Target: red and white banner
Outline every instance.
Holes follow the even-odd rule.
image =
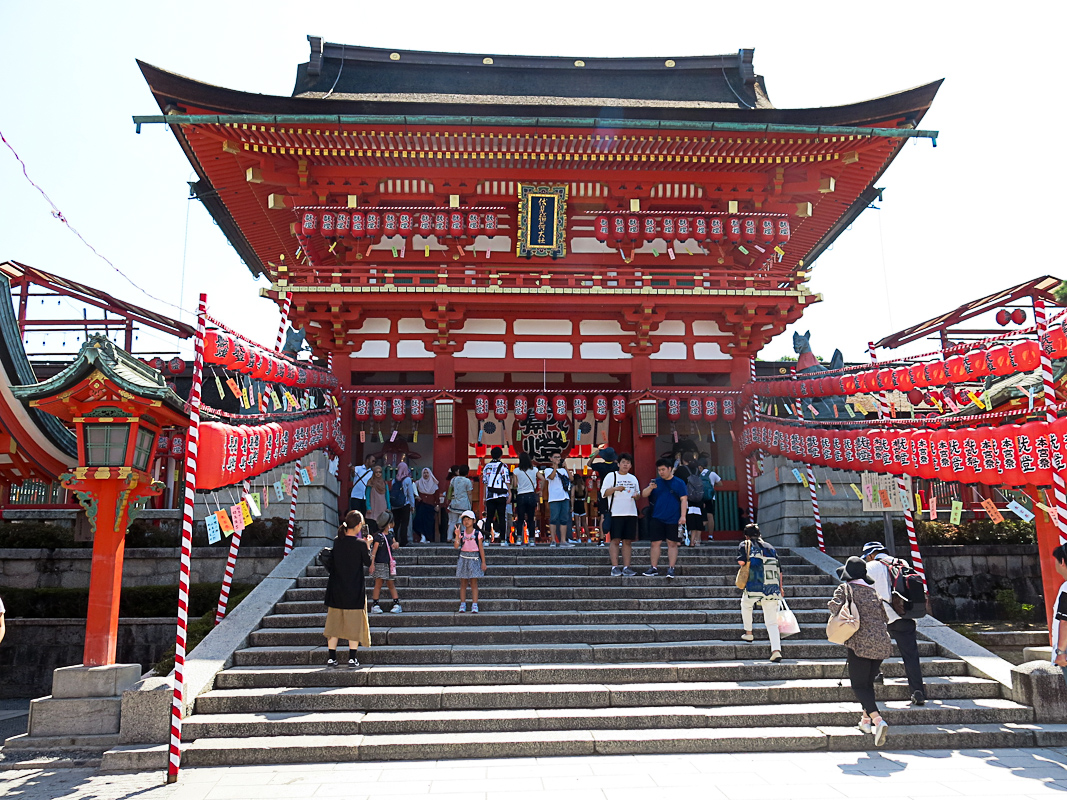
[[[205,334],[204,351],[205,363],[220,365],[228,369],[251,375],[253,379],[301,388],[316,388],[333,389],[339,385],[338,379],[327,371],[298,364],[280,356],[255,346],[240,338],[221,331],[212,331]]]

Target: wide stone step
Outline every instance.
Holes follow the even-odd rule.
[[[500,564],[487,555],[487,567],[493,576],[529,577],[534,576],[568,577],[575,579],[590,577],[610,577],[611,563],[607,560],[594,565],[582,565],[562,564],[556,565],[536,564],[526,565]],[[675,568],[679,575],[728,578],[732,581],[738,570],[737,565],[715,565],[678,563]],[[410,578],[454,577],[457,559],[452,559],[449,564],[430,566],[397,564],[398,575]],[[814,566],[804,565],[784,569],[782,573],[788,577],[822,575]],[[306,580],[325,580],[328,576],[324,574],[308,575]],[[641,572],[649,566],[648,560],[633,563],[634,568],[640,567]]]
[[[558,558],[544,558],[541,552],[529,553],[526,549],[510,548],[506,549],[488,548],[487,555],[494,565],[501,566],[509,565],[541,567],[545,571],[553,571],[563,567],[579,567],[596,568],[611,565],[607,549],[585,555],[582,551],[572,550]],[[424,556],[407,548],[394,551],[398,566],[405,568],[420,567],[455,567],[457,554],[451,550],[446,555]],[[685,567],[706,565],[726,568],[736,571],[735,550],[731,550],[729,555],[713,556],[695,555],[683,549],[679,555],[678,564]],[[815,570],[808,562],[797,556],[780,556],[779,561],[787,571],[809,572]],[[634,547],[634,563],[648,564],[649,555],[647,546],[643,548]],[[325,577],[327,573],[323,567],[315,565],[309,567],[307,573],[309,577]]]
[[[215,689],[290,687],[397,686],[453,685],[461,681],[466,685],[531,685],[590,682],[607,684],[631,683],[637,675],[644,682],[782,680],[825,678],[842,679],[847,675],[844,659],[803,659],[775,664],[761,659],[722,662],[638,663],[621,664],[467,665],[377,666],[354,669],[330,669],[323,666],[273,667],[235,667],[217,674]],[[935,656],[922,659],[922,672],[926,677],[967,675],[966,663],[960,660]],[[899,678],[905,675],[901,659],[894,658],[883,661],[882,672],[888,678]]]
[[[477,614],[456,612],[454,602],[449,612],[428,613],[405,607],[403,613],[391,614],[392,599],[385,597],[379,602],[383,612],[371,612],[369,616],[370,625],[375,629],[408,627],[429,628],[443,626],[504,626],[542,624],[557,626],[568,625],[621,625],[632,624],[669,625],[742,624],[740,609],[719,611],[690,610],[641,612],[609,610],[605,611],[505,611],[483,612]],[[327,614],[321,605],[317,613],[303,614],[273,614],[263,618],[263,629],[323,628]],[[824,623],[829,615],[827,609],[794,610],[798,622],[811,624]],[[757,611],[757,622],[762,623],[761,615]]]
[[[504,737],[496,733],[331,736],[327,735],[200,739],[184,748],[183,765],[192,766],[398,760],[565,756],[607,754],[699,753],[704,752],[741,753],[829,750],[846,751],[873,749],[873,737],[850,727],[801,727],[695,728],[515,732]],[[891,726],[887,747],[915,749],[986,749],[1063,743],[1067,738],[1067,726],[1024,723]]]
[[[486,577],[479,579],[479,587],[557,588],[564,587],[579,587],[588,589],[614,587],[637,589],[655,588],[660,583],[668,586],[726,588],[735,593],[734,575],[691,575],[679,569],[674,580],[666,577],[666,566],[660,566],[659,577],[613,577],[608,574],[573,576],[546,573],[533,575],[502,575],[495,572],[492,564],[488,564]],[[398,587],[442,588],[447,587],[455,589],[458,585],[454,567],[448,571],[442,570],[438,575],[411,577],[398,568],[398,573],[394,581]],[[826,587],[836,586],[837,580],[825,575],[793,575],[786,573],[783,584],[787,587],[817,586]],[[326,588],[328,578],[305,578],[297,579],[296,589]]]
[[[620,644],[698,640],[739,641],[744,629],[737,624],[668,625],[637,624],[507,625],[460,624],[448,626],[418,627],[374,627],[372,645],[426,645],[431,644],[482,645],[572,644]],[[252,632],[249,643],[258,647],[314,645],[322,642],[324,628],[318,626],[306,628],[265,628]],[[792,639],[825,639],[825,624],[801,626],[799,631]],[[754,627],[755,639],[767,639],[766,627]],[[393,615],[388,615],[381,624],[386,625]]]
[[[497,599],[493,601],[494,612],[526,612],[549,613],[553,612],[606,613],[635,612],[735,611],[740,608],[736,593],[734,597],[693,599],[677,598],[646,600],[637,599],[583,600],[580,604],[573,600],[515,600]],[[405,612],[426,613],[456,613],[458,603],[454,592],[451,598],[442,600],[414,599],[406,592],[400,599]],[[324,612],[324,604],[322,598],[317,600],[285,601],[276,605],[276,615],[318,614]],[[789,605],[796,613],[805,610],[818,611],[826,618],[828,597],[789,597]],[[388,608],[391,601],[383,588],[381,600],[383,608]]]
[[[590,663],[702,661],[722,661],[749,658],[766,644],[731,643],[720,640],[620,644],[584,644],[464,645],[444,644],[408,646],[377,645],[359,651],[359,661],[366,664],[412,665],[427,664],[511,664]],[[327,654],[324,638],[318,646],[250,647],[234,652],[235,666],[276,666],[326,664]],[[788,639],[782,642],[784,659],[843,658],[844,647],[819,639],[801,640]],[[918,642],[920,656],[931,656],[937,653],[937,646],[929,642]]]
[[[734,602],[739,602],[739,592],[734,586],[686,586],[679,581],[663,582],[649,586],[625,586],[620,582],[628,579],[614,579],[621,583],[600,587],[574,587],[570,586],[530,588],[499,584],[486,586],[479,582],[480,597],[484,600],[500,599],[509,600],[579,600],[584,601],[627,599],[681,599],[732,598]],[[413,587],[398,582],[398,592],[403,599],[455,599],[458,595],[458,582],[453,578],[450,585],[428,588],[421,582]],[[818,597],[828,602],[834,590],[829,586],[794,586],[786,583],[786,596],[791,600],[795,597]],[[323,601],[326,592],[324,588],[289,589],[284,597],[288,601]],[[368,586],[368,597],[372,590]]]
[[[854,699],[850,686],[835,679],[805,679],[786,681],[724,681],[612,684],[558,684],[503,686],[432,686],[274,687],[258,689],[213,690],[197,697],[195,707],[198,714],[294,711],[385,711],[563,708],[601,708],[664,705],[703,706],[789,704],[800,702],[846,702]],[[930,700],[992,698],[1000,696],[1000,683],[970,676],[945,676],[926,679],[926,694]],[[883,700],[907,700],[910,692],[905,679],[887,679],[877,692]]]
[[[553,708],[480,710],[475,713],[452,710],[408,712],[285,712],[197,714],[185,722],[181,733],[185,742],[205,738],[312,735],[393,735],[450,733],[585,730],[625,730],[665,728],[766,728],[805,726],[831,726],[848,727],[855,724],[858,715],[855,701],[791,704],[785,713],[779,705],[701,707],[697,706],[638,706],[619,708]],[[935,700],[920,708],[904,700],[884,702],[884,715],[891,726],[940,725],[1031,723],[1034,714],[1031,708],[995,697],[991,699]]]

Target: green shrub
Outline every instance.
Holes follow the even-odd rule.
[[[73,529],[32,521],[8,521],[0,523],[0,548],[42,548],[51,549],[63,547],[84,547],[92,545],[86,542],[75,542]]]
[[[1022,604],[1018,602],[1014,589],[1010,588],[1006,588],[995,591],[995,601],[1002,619],[1024,622],[1036,622],[1036,607],[1031,604]]]
[[[207,611],[196,619],[191,612],[186,637],[186,651],[187,655],[209,634],[214,627],[217,608],[213,606],[211,610]],[[161,677],[167,676],[174,667],[175,659],[175,648],[171,647],[160,661],[153,666],[154,674]],[[231,613],[234,608],[246,597],[253,587],[246,585],[239,590],[236,584],[230,595],[227,607],[227,613]]]
[[[4,601],[9,618],[86,618],[88,605],[88,589],[53,588],[25,589],[0,587],[0,595]],[[178,585],[162,586],[124,587],[120,599],[120,616],[141,618],[177,616]],[[216,608],[221,587],[220,583],[195,583],[190,586],[190,616],[197,616]],[[239,592],[248,593],[253,584],[233,584],[230,597]]]

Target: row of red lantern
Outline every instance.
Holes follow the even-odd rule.
[[[873,369],[844,375],[763,382],[745,385],[744,396],[749,398],[754,394],[773,397],[822,397],[894,390],[906,392],[933,386],[978,381],[990,375],[1001,376],[1033,371],[1040,366],[1040,347],[1037,340],[1027,340],[1011,345],[1002,345],[984,349],[978,349],[942,360],[921,363],[908,367]],[[1049,332],[1041,342],[1054,359],[1067,356],[1067,333],[1061,325]]]
[[[475,415],[477,419],[487,419],[491,409],[497,420],[504,420],[510,412],[523,419],[531,412],[535,419],[542,421],[552,418],[560,422],[569,416],[583,421],[590,412],[590,406],[585,395],[572,395],[569,404],[566,395],[556,395],[551,398],[542,394],[536,395],[530,408],[525,395],[516,395],[510,405],[506,396],[497,394],[490,403],[489,396],[480,394],[475,397]],[[615,395],[609,400],[605,395],[595,395],[592,400],[592,415],[596,421],[604,421],[610,413],[613,419],[620,420],[626,415],[627,399],[622,395]],[[686,404],[690,420],[716,420],[720,415],[720,398],[710,397],[689,397]],[[672,396],[666,402],[668,417],[673,421],[680,419],[683,403],[680,397]],[[737,411],[734,397],[723,397],[721,401],[722,417],[727,420],[733,420]]]
[[[499,228],[498,213],[457,210],[416,211],[383,209],[372,211],[343,211],[305,210],[301,212],[301,233],[307,237],[317,232],[327,238],[342,239],[400,235],[406,237],[416,234],[427,236],[462,238],[484,235],[490,237],[497,235]]]
[[[313,451],[325,448],[337,456],[345,453],[345,441],[336,414],[326,413],[293,421],[277,422],[258,425],[231,425],[219,422],[204,422],[199,426],[196,489],[210,490],[238,483],[300,458]]]
[[[973,429],[867,429],[831,430],[804,427],[766,420],[744,426],[741,439],[743,452],[747,455],[758,450],[808,464],[852,471],[870,471],[929,479],[1010,486],[1051,485],[1053,472],[1065,468],[1064,439],[1067,434],[1067,418],[1059,418],[1050,425],[1044,421]]]
[[[179,357],[174,357],[166,361],[159,356],[149,359],[140,359],[142,363],[160,372],[166,371],[173,375],[180,375],[186,370],[186,362]]]
[[[379,422],[391,417],[393,421],[400,422],[410,413],[411,418],[416,421],[421,421],[425,415],[426,400],[421,397],[406,398],[402,396],[385,397],[381,396],[358,396],[354,399],[353,406],[355,418],[359,421],[365,421],[371,419]]]
[[[206,364],[216,364],[235,371],[250,375],[253,379],[300,388],[317,388],[332,389],[339,385],[337,378],[326,371],[298,365],[253,346],[234,336],[218,330],[205,333],[204,348],[204,359]]]
[[[754,216],[737,217],[715,216],[708,217],[700,216],[694,217],[678,215],[604,214],[595,218],[594,233],[598,241],[619,244],[626,242],[633,244],[640,242],[648,243],[660,237],[669,243],[694,239],[699,242],[759,243],[767,245],[783,244],[790,239],[790,224],[786,217]]]

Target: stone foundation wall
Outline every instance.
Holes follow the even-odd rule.
[[[92,554],[89,548],[61,548],[52,550],[0,549],[0,586],[14,588],[88,588]],[[180,553],[176,548],[132,548],[125,551],[123,570],[123,586],[177,585]],[[281,547],[242,547],[236,560],[234,583],[258,583],[281,561],[283,551]],[[229,546],[228,539],[212,547],[199,547],[192,550],[192,583],[222,582]]]
[[[996,594],[999,590],[1012,589],[1018,603],[1035,605],[1038,622],[1043,618],[1044,608],[1039,557],[1036,545],[973,545],[951,546],[940,545],[921,548],[930,594],[932,615],[944,622],[998,619],[1004,615],[997,603]],[[829,548],[828,554],[840,560],[857,554],[852,548]],[[901,557],[907,557],[907,553],[897,553]]]
[[[53,669],[82,663],[86,622],[81,619],[6,619],[7,633],[0,647],[0,699],[41,697],[50,694]],[[174,643],[176,631],[176,618],[120,618],[117,647],[118,663],[138,663],[144,672],[158,661]]]

